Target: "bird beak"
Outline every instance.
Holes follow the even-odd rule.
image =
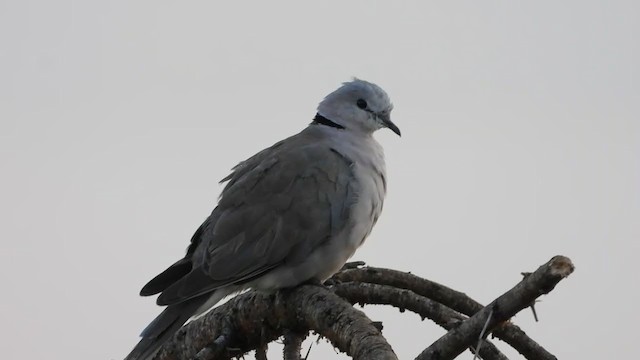
[[[383,113],[378,115],[385,127],[386,127],[395,133],[399,136],[401,136],[401,132],[399,128],[391,121],[389,113]]]

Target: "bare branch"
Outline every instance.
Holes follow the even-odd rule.
[[[371,267],[359,268],[354,266],[335,274],[329,282],[348,282],[352,281],[387,285],[397,288],[410,290],[417,294],[441,303],[454,310],[466,315],[471,316],[483,309],[482,305],[465,294],[435,282],[417,276],[410,273],[389,269]],[[553,360],[557,358],[541,346],[516,325],[511,323],[505,323],[493,330],[493,335],[511,346],[527,359],[546,360]]]
[[[178,331],[171,340],[164,344],[156,356],[155,360],[168,360],[189,359],[211,343],[211,339],[219,339],[222,334],[233,334],[225,338],[226,354],[218,355],[215,359],[224,359],[234,356],[238,356],[278,338],[287,329],[302,332],[312,329],[332,342],[339,349],[355,359],[397,360],[390,346],[365,314],[353,308],[350,304],[327,289],[317,286],[306,285],[268,295],[251,292],[237,296],[204,316],[188,324]]]
[[[173,338],[161,347],[155,359],[162,360],[196,359],[200,360],[227,359],[240,356],[256,348],[258,358],[264,358],[263,346],[285,334],[285,359],[300,360],[300,344],[310,329],[315,331],[354,359],[395,360],[396,356],[374,323],[361,312],[355,309],[346,301],[324,287],[305,285],[268,295],[251,292],[236,297],[179,330]],[[555,284],[574,270],[570,260],[563,257],[556,257],[486,308],[464,294],[410,274],[385,269],[348,267],[332,279],[336,291],[353,303],[383,303],[410,310],[429,318],[450,331],[420,355],[420,359],[429,358],[430,352],[439,354],[441,360],[451,358],[474,344],[485,321],[488,331],[507,342],[529,359],[555,359],[516,326],[504,321],[521,309],[531,305],[538,295],[551,291]],[[479,354],[485,359],[505,359],[503,355],[490,342],[485,342]],[[468,319],[454,310],[468,314],[478,313]],[[365,282],[359,284],[339,283],[346,280]],[[492,319],[487,320],[488,311],[493,311]]]
[[[477,339],[490,314],[492,314],[488,324],[488,329],[492,329],[501,323],[507,320],[521,310],[529,306],[539,296],[548,293],[563,279],[573,272],[574,267],[570,260],[563,256],[556,256],[510,290],[454,329],[450,331],[435,342],[421,353],[415,360],[437,359],[442,360],[453,359]]]
[[[403,289],[408,289],[419,295],[424,296],[447,306],[456,311],[470,316],[482,309],[482,305],[470,298],[465,294],[440,284],[417,276],[413,274],[390,269],[371,267],[365,267],[363,268],[347,269],[334,275],[331,280],[346,282],[364,282],[390,286]]]
[[[301,360],[301,349],[302,343],[306,337],[307,334],[297,333],[287,330],[284,332],[283,341],[284,346],[283,353],[283,360]]]
[[[410,290],[398,289],[390,286],[365,283],[350,282],[333,285],[336,294],[346,299],[353,304],[357,303],[362,304],[381,304],[394,306],[402,311],[407,310],[417,313],[423,318],[428,318],[449,331],[454,328],[463,321],[467,319],[467,317],[437,302],[416,294]],[[492,343],[488,342],[480,351],[480,356],[485,360],[505,360],[507,359]]]
[[[258,346],[255,351],[255,359],[258,360],[267,360],[267,356],[268,346],[266,343],[263,343]]]
[[[476,347],[475,348],[478,352],[481,351],[482,346],[485,341],[485,337],[487,333],[486,331],[490,322],[492,318],[493,312],[493,310],[491,310],[488,315],[484,325],[480,333],[478,343]],[[473,360],[477,359],[477,353],[474,353],[474,355]]]
[[[527,359],[534,360],[557,360],[557,357],[553,355],[532,339],[518,326],[509,322],[504,322],[493,329],[492,336],[498,338],[511,346]]]

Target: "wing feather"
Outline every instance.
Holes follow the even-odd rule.
[[[306,256],[345,226],[349,207],[353,204],[355,191],[351,188],[352,162],[327,144],[312,137],[320,135],[302,133],[276,144],[238,165],[230,176],[214,212],[216,221],[201,232],[197,248],[192,259],[193,267],[192,271],[164,290],[158,300],[161,305],[175,304],[224,286],[241,284],[265,273],[284,262],[302,261]]]

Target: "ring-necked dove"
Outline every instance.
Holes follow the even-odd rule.
[[[143,330],[140,341],[126,359],[147,359],[189,319],[205,312],[226,296],[248,288],[267,291],[291,287],[307,282],[322,282],[339,270],[369,235],[381,212],[386,190],[385,166],[382,148],[372,135],[379,128],[388,128],[400,136],[400,130],[390,119],[392,104],[386,92],[377,85],[356,79],[346,83],[323,99],[311,124],[299,133],[279,142],[238,164],[222,182],[227,182],[217,206],[192,237],[186,256],[148,282],[139,293],[143,296],[158,294],[157,304],[166,306],[163,312]]]

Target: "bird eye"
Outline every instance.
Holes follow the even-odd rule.
[[[363,99],[358,99],[356,103],[357,106],[361,109],[366,109],[367,107],[367,102]]]

